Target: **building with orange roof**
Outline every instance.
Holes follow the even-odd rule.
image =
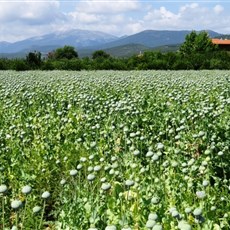
[[[218,45],[219,48],[225,50],[230,51],[230,40],[228,39],[218,39],[214,38],[216,39],[212,39],[212,43],[216,45]]]

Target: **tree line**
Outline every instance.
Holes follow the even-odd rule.
[[[161,70],[190,70],[213,69],[230,69],[230,56],[229,52],[222,50],[221,51],[217,45],[214,45],[206,32],[202,32],[198,33],[193,31],[185,37],[185,42],[180,47],[177,52],[169,52],[165,53],[158,51],[146,51],[142,54],[136,55],[126,58],[119,58],[113,57],[104,51],[102,50],[98,50],[93,53],[91,57],[79,58],[78,54],[74,47],[68,45],[57,49],[49,53],[46,58],[42,58],[41,53],[36,51],[28,53],[25,59],[12,59],[0,58],[0,70],[9,70],[9,69],[21,71],[26,70],[37,70],[35,69],[44,70],[146,70],[150,69]]]

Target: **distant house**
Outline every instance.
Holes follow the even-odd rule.
[[[225,50],[230,51],[230,40],[228,39],[212,39],[212,43],[219,46],[219,48]]]
[[[143,57],[143,54],[141,50],[137,56],[139,57]]]

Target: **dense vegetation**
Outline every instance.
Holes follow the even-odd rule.
[[[230,129],[230,71],[80,71],[27,71],[23,72],[1,71],[0,78],[0,229],[26,229],[116,230],[192,230],[230,229],[229,219],[230,215],[230,141],[229,137]]]
[[[16,70],[32,70],[36,69],[45,70],[142,70],[153,69],[160,70],[183,70],[222,69],[230,69],[230,55],[228,51],[219,50],[217,46],[213,45],[206,32],[197,33],[194,31],[186,36],[185,41],[177,52],[170,52],[164,53],[157,51],[146,51],[142,54],[137,55],[127,58],[116,58],[111,56],[102,50],[98,50],[93,53],[92,57],[88,57],[80,59],[76,50],[70,46],[65,46],[47,54],[47,57],[43,58],[41,57],[41,53],[37,52],[30,52],[25,59],[0,59],[0,70],[7,70],[11,69]]]

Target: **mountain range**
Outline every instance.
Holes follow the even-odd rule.
[[[78,52],[80,57],[92,55],[90,54],[96,50],[102,49],[115,56],[129,56],[135,53],[146,50],[157,49],[157,47],[164,47],[169,48],[169,46],[174,47],[178,47],[178,45],[184,42],[186,35],[190,33],[190,30],[173,31],[171,30],[146,30],[132,35],[120,37],[98,31],[81,30],[77,29],[67,31],[50,33],[42,36],[37,36],[12,43],[4,41],[0,42],[0,56],[13,57],[19,55],[26,55],[27,53],[35,50],[45,54],[59,47],[66,45],[74,46]],[[208,30],[207,31],[211,37],[216,37],[225,36],[214,31]]]

